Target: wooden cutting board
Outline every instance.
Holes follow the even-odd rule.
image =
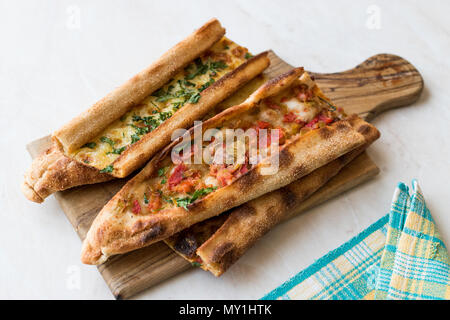
[[[381,54],[372,57],[356,67],[344,72],[325,74],[312,73],[325,94],[339,106],[343,106],[347,113],[357,113],[368,121],[384,110],[411,104],[418,99],[423,88],[423,80],[420,74],[409,62],[395,55]],[[98,268],[114,296],[118,299],[126,299],[162,281],[191,268],[190,264],[171,250],[166,244],[160,242],[124,255],[114,256]],[[75,188],[62,192],[57,192],[55,196],[80,238],[84,238],[94,218],[107,201],[119,190],[127,179],[123,179],[105,183]],[[380,170],[364,152],[312,196],[303,203],[302,211],[317,205],[377,175]],[[271,65],[265,73],[265,78],[271,78],[292,68],[272,52],[270,53]],[[253,90],[259,86],[264,79],[256,79],[222,105],[232,105],[241,101]],[[50,145],[50,138],[46,137],[28,144],[27,148],[33,159]]]

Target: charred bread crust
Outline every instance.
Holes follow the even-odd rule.
[[[198,257],[196,253],[197,249],[214,234],[227,219],[229,215],[226,212],[216,217],[198,223],[164,240],[165,243],[181,256],[192,263],[198,262]]]

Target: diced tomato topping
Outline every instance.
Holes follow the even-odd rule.
[[[290,113],[285,114],[283,118],[283,122],[286,123],[292,123],[296,121],[297,119],[297,115],[296,115],[292,112],[288,112]]]
[[[243,57],[245,55],[246,51],[243,47],[237,47],[232,50],[232,54],[237,57]]]
[[[326,124],[329,124],[333,122],[333,119],[324,115],[322,115],[322,114],[318,116],[318,120],[321,121],[322,121]]]
[[[285,133],[283,129],[281,128],[279,128],[279,140],[280,144],[283,143],[284,143],[286,136],[285,138]]]
[[[201,172],[199,171],[191,171],[190,175],[188,175],[192,178],[199,178],[201,176]]]
[[[181,163],[174,169],[172,174],[170,176],[168,181],[169,183],[169,188],[172,189],[172,187],[178,184],[182,181],[183,177],[183,174],[186,169],[186,167],[184,163]]]
[[[297,97],[301,102],[305,102],[307,99],[306,93],[302,92],[300,92],[297,96]]]
[[[182,181],[178,184],[177,185],[172,187],[171,190],[176,192],[183,193],[189,193],[195,190],[195,182],[194,184],[195,179],[193,179],[189,178]]]
[[[258,129],[265,129],[270,128],[271,124],[270,126],[270,123],[263,121],[258,121],[257,126]]]
[[[199,257],[198,256],[195,258],[195,262],[201,264],[199,265],[203,264],[203,260]]]
[[[230,173],[234,175],[239,172],[240,168],[240,166],[234,165],[228,165],[226,168]]]
[[[160,197],[159,193],[152,193],[152,195],[148,205],[148,209],[152,211],[156,211],[160,209],[162,205],[161,197]]]
[[[280,105],[277,105],[279,104],[273,102],[272,100],[268,98],[264,101],[268,108],[275,110],[279,110],[281,109]]]
[[[271,124],[267,122],[263,121],[258,121],[256,125],[252,128],[254,128],[256,132],[256,136],[259,136],[260,134],[260,130],[265,129],[267,129],[271,127]]]
[[[319,119],[320,118],[316,117],[314,119],[309,122],[309,123],[304,126],[306,127],[311,128],[315,127],[313,126],[318,123]]]
[[[272,142],[276,143],[277,141],[279,145],[280,145],[284,144],[285,140],[285,134],[283,129],[282,128],[278,128],[274,130],[278,130],[279,134],[278,135],[278,141],[275,140]],[[271,141],[272,135],[269,135],[268,138],[268,146],[272,143]]]
[[[301,102],[303,102],[310,101],[313,97],[314,95],[311,89],[310,89],[305,85],[300,85],[296,91],[297,97]]]
[[[245,164],[241,167],[240,172],[240,174],[244,174],[248,172],[249,171],[246,164]]]
[[[219,183],[222,187],[227,185],[230,184],[233,179],[233,175],[232,174],[229,170],[225,169],[222,169],[217,172],[217,177],[216,177]]]
[[[278,104],[274,103],[270,102],[272,103],[268,103],[267,106],[271,109],[276,110],[280,110],[281,108]],[[282,100],[281,102],[283,102]]]
[[[210,166],[210,170],[209,174],[215,177],[216,177],[218,170],[218,166],[216,165],[212,165]]]
[[[280,101],[282,102],[280,103],[284,103],[288,101],[290,99],[287,97],[283,97]]]
[[[132,212],[135,214],[140,214],[141,212],[141,207],[138,201],[138,200],[135,199],[133,202]]]

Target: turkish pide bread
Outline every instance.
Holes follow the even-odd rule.
[[[99,101],[90,108],[53,133],[52,138],[52,146],[45,152],[33,161],[31,168],[26,174],[22,187],[23,192],[28,199],[35,202],[41,202],[52,193],[81,185],[101,182],[112,179],[125,177],[143,166],[158,151],[170,143],[172,134],[175,129],[191,127],[194,121],[201,118],[215,106],[268,67],[270,62],[266,52],[253,57],[247,50],[224,37],[225,31],[217,19],[213,19],[165,53],[155,62]]]
[[[340,157],[366,144],[366,137],[354,127],[341,108],[336,108],[323,94],[316,84],[302,68],[297,68],[267,82],[257,90],[242,104],[229,108],[203,123],[200,130],[205,134],[210,128],[226,135],[227,130],[249,130],[257,135],[267,129],[271,135],[257,145],[257,162],[250,162],[246,154],[245,161],[235,163],[195,162],[190,161],[201,151],[208,150],[212,153],[235,156],[236,150],[246,149],[248,145],[232,144],[232,150],[215,139],[204,141],[198,146],[193,137],[198,127],[194,127],[155,157],[108,202],[95,219],[83,243],[81,262],[89,264],[100,264],[112,255],[128,252],[167,238],[197,223],[213,217],[272,191],[282,188]],[[279,166],[274,174],[266,174],[276,159]],[[173,155],[179,152],[179,161],[173,161]]]

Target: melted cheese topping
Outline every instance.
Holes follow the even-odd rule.
[[[225,75],[235,69],[247,60],[250,56],[247,50],[224,37],[198,59],[176,75],[172,80],[160,89],[153,93],[119,119],[111,124],[91,142],[86,144],[68,155],[75,159],[105,172],[111,172],[113,163],[120,155],[128,147],[169,119],[175,112],[188,103],[197,103],[200,98],[200,92]]]
[[[261,161],[270,156],[270,146],[275,144],[276,147],[282,148],[292,139],[309,131],[329,124],[345,117],[345,113],[334,106],[323,97],[314,82],[308,77],[302,77],[291,86],[275,96],[268,98],[249,110],[225,121],[217,131],[221,133],[222,141],[217,137],[213,142],[203,142],[203,155],[211,153],[211,158],[200,164],[177,164],[172,162],[170,155],[165,158],[156,174],[130,192],[129,197],[126,201],[127,209],[136,214],[156,214],[164,210],[176,207],[186,207],[219,188],[226,186],[247,172]],[[257,163],[250,162],[249,145],[250,139],[236,139],[234,144],[225,144],[228,129],[242,129],[246,134],[260,136],[260,129],[267,129],[270,138],[270,130],[279,129],[279,139],[275,141],[267,141],[257,147]],[[216,154],[222,159],[234,158],[234,162],[229,164],[223,161],[216,163]],[[245,154],[245,161],[241,162],[237,161],[240,154]],[[248,133],[247,129],[255,129],[254,133]],[[191,146],[190,152],[188,158],[195,148]]]
[[[288,110],[296,114],[299,119],[307,123],[314,119],[314,118],[320,110],[313,105],[311,105],[307,102],[302,102],[297,98],[295,97],[285,101],[285,105],[287,106]]]

